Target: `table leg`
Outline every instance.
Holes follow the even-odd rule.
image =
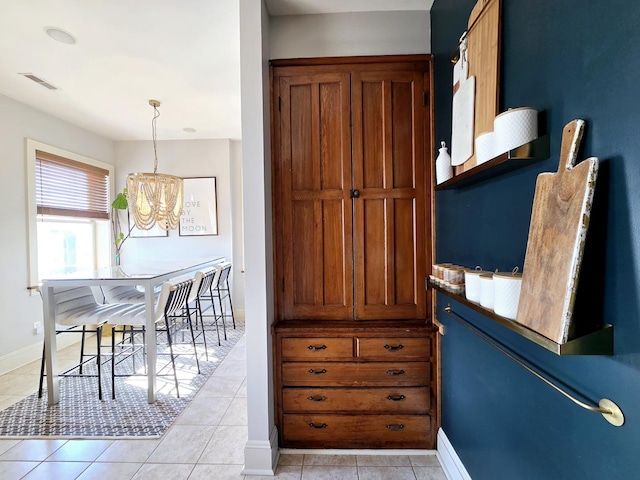
[[[48,404],[53,405],[59,403],[59,381],[57,365],[57,345],[55,329],[55,318],[54,291],[53,287],[43,287],[41,291],[43,303],[43,312],[45,355],[47,390]]]
[[[148,389],[148,403],[154,403],[156,400],[156,372],[157,346],[156,331],[154,313],[155,302],[154,291],[154,286],[149,282],[145,287],[145,295],[146,329],[145,341],[147,365]]]

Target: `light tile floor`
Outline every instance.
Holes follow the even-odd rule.
[[[243,336],[166,434],[158,439],[91,440],[30,439],[26,440],[0,439],[0,480],[104,480],[243,480],[264,479],[303,480],[447,480],[435,455],[323,455],[304,453],[298,454],[282,453],[275,476],[242,476],[244,448],[247,438],[246,385],[246,344]],[[36,391],[39,363],[35,363],[0,377],[0,410]],[[70,361],[75,361],[75,354],[66,355],[62,350],[59,355],[60,364],[68,356]]]

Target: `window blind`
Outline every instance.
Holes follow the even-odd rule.
[[[41,151],[36,149],[36,201],[38,214],[89,218],[98,219],[108,219],[110,210],[109,191],[109,172],[104,169]]]

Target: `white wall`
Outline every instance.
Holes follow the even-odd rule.
[[[394,11],[390,12],[373,12],[280,16],[271,18],[270,33],[270,59],[334,56],[382,55],[399,54],[422,54],[431,52],[430,39],[431,35],[430,22],[430,13],[425,11]]]
[[[0,374],[24,364],[24,359],[34,355],[38,358],[41,351],[42,335],[33,335],[33,322],[42,321],[42,304],[39,295],[31,296],[28,290],[27,269],[27,204],[25,150],[25,139],[30,138],[37,141],[110,164],[114,163],[113,142],[90,132],[0,95],[0,161],[2,165],[2,175],[0,179],[0,217],[3,223],[0,232],[1,255],[0,268],[0,306],[2,310],[0,317],[0,327],[3,333],[0,337]]]
[[[232,277],[233,287],[234,313],[244,316],[242,256],[238,251],[239,246],[234,243],[234,235],[241,218],[233,218],[233,212],[238,210],[241,203],[241,184],[237,174],[237,155],[238,145],[234,147],[235,157],[232,162],[231,140],[174,140],[157,142],[158,172],[185,177],[216,177],[218,222],[218,235],[204,236],[180,236],[177,230],[168,231],[168,237],[138,238],[127,238],[122,251],[122,262],[146,261],[161,258],[181,258],[185,259],[203,256],[223,256],[233,263]],[[151,141],[115,142],[116,191],[121,191],[125,185],[128,172],[153,172],[153,147]]]
[[[269,475],[274,473],[277,452],[277,441],[274,418],[274,408],[272,354],[270,327],[273,320],[273,261],[271,217],[270,147],[268,45],[268,16],[262,0],[240,0],[240,34],[243,162],[245,249],[245,286],[247,294],[245,300],[246,323],[248,440],[245,449],[245,474]]]

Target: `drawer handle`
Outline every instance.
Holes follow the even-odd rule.
[[[388,370],[385,372],[389,375],[395,376],[402,375],[405,373],[404,370],[400,369],[398,370]]]
[[[328,424],[324,423],[317,425],[315,423],[311,422],[307,424],[309,427],[318,429],[322,429],[327,427],[327,425]]]
[[[328,347],[324,344],[319,346],[310,345],[309,344],[308,349],[312,351],[324,350]]]
[[[399,431],[403,429],[405,425],[401,424],[389,424],[385,426],[390,430],[395,431]]]
[[[327,373],[327,370],[323,368],[324,369],[319,370],[309,369],[308,373],[315,374],[315,375],[319,375]]]
[[[403,345],[402,344],[394,345],[385,344],[384,347],[386,349],[389,351],[397,351],[402,349],[403,347]]]
[[[395,401],[400,401],[405,399],[406,398],[405,396],[401,394],[402,395],[390,395],[386,397],[388,399],[386,400]]]
[[[322,395],[318,395],[316,396],[310,396],[309,395],[308,400],[316,402],[321,402],[326,400],[326,397]]]

